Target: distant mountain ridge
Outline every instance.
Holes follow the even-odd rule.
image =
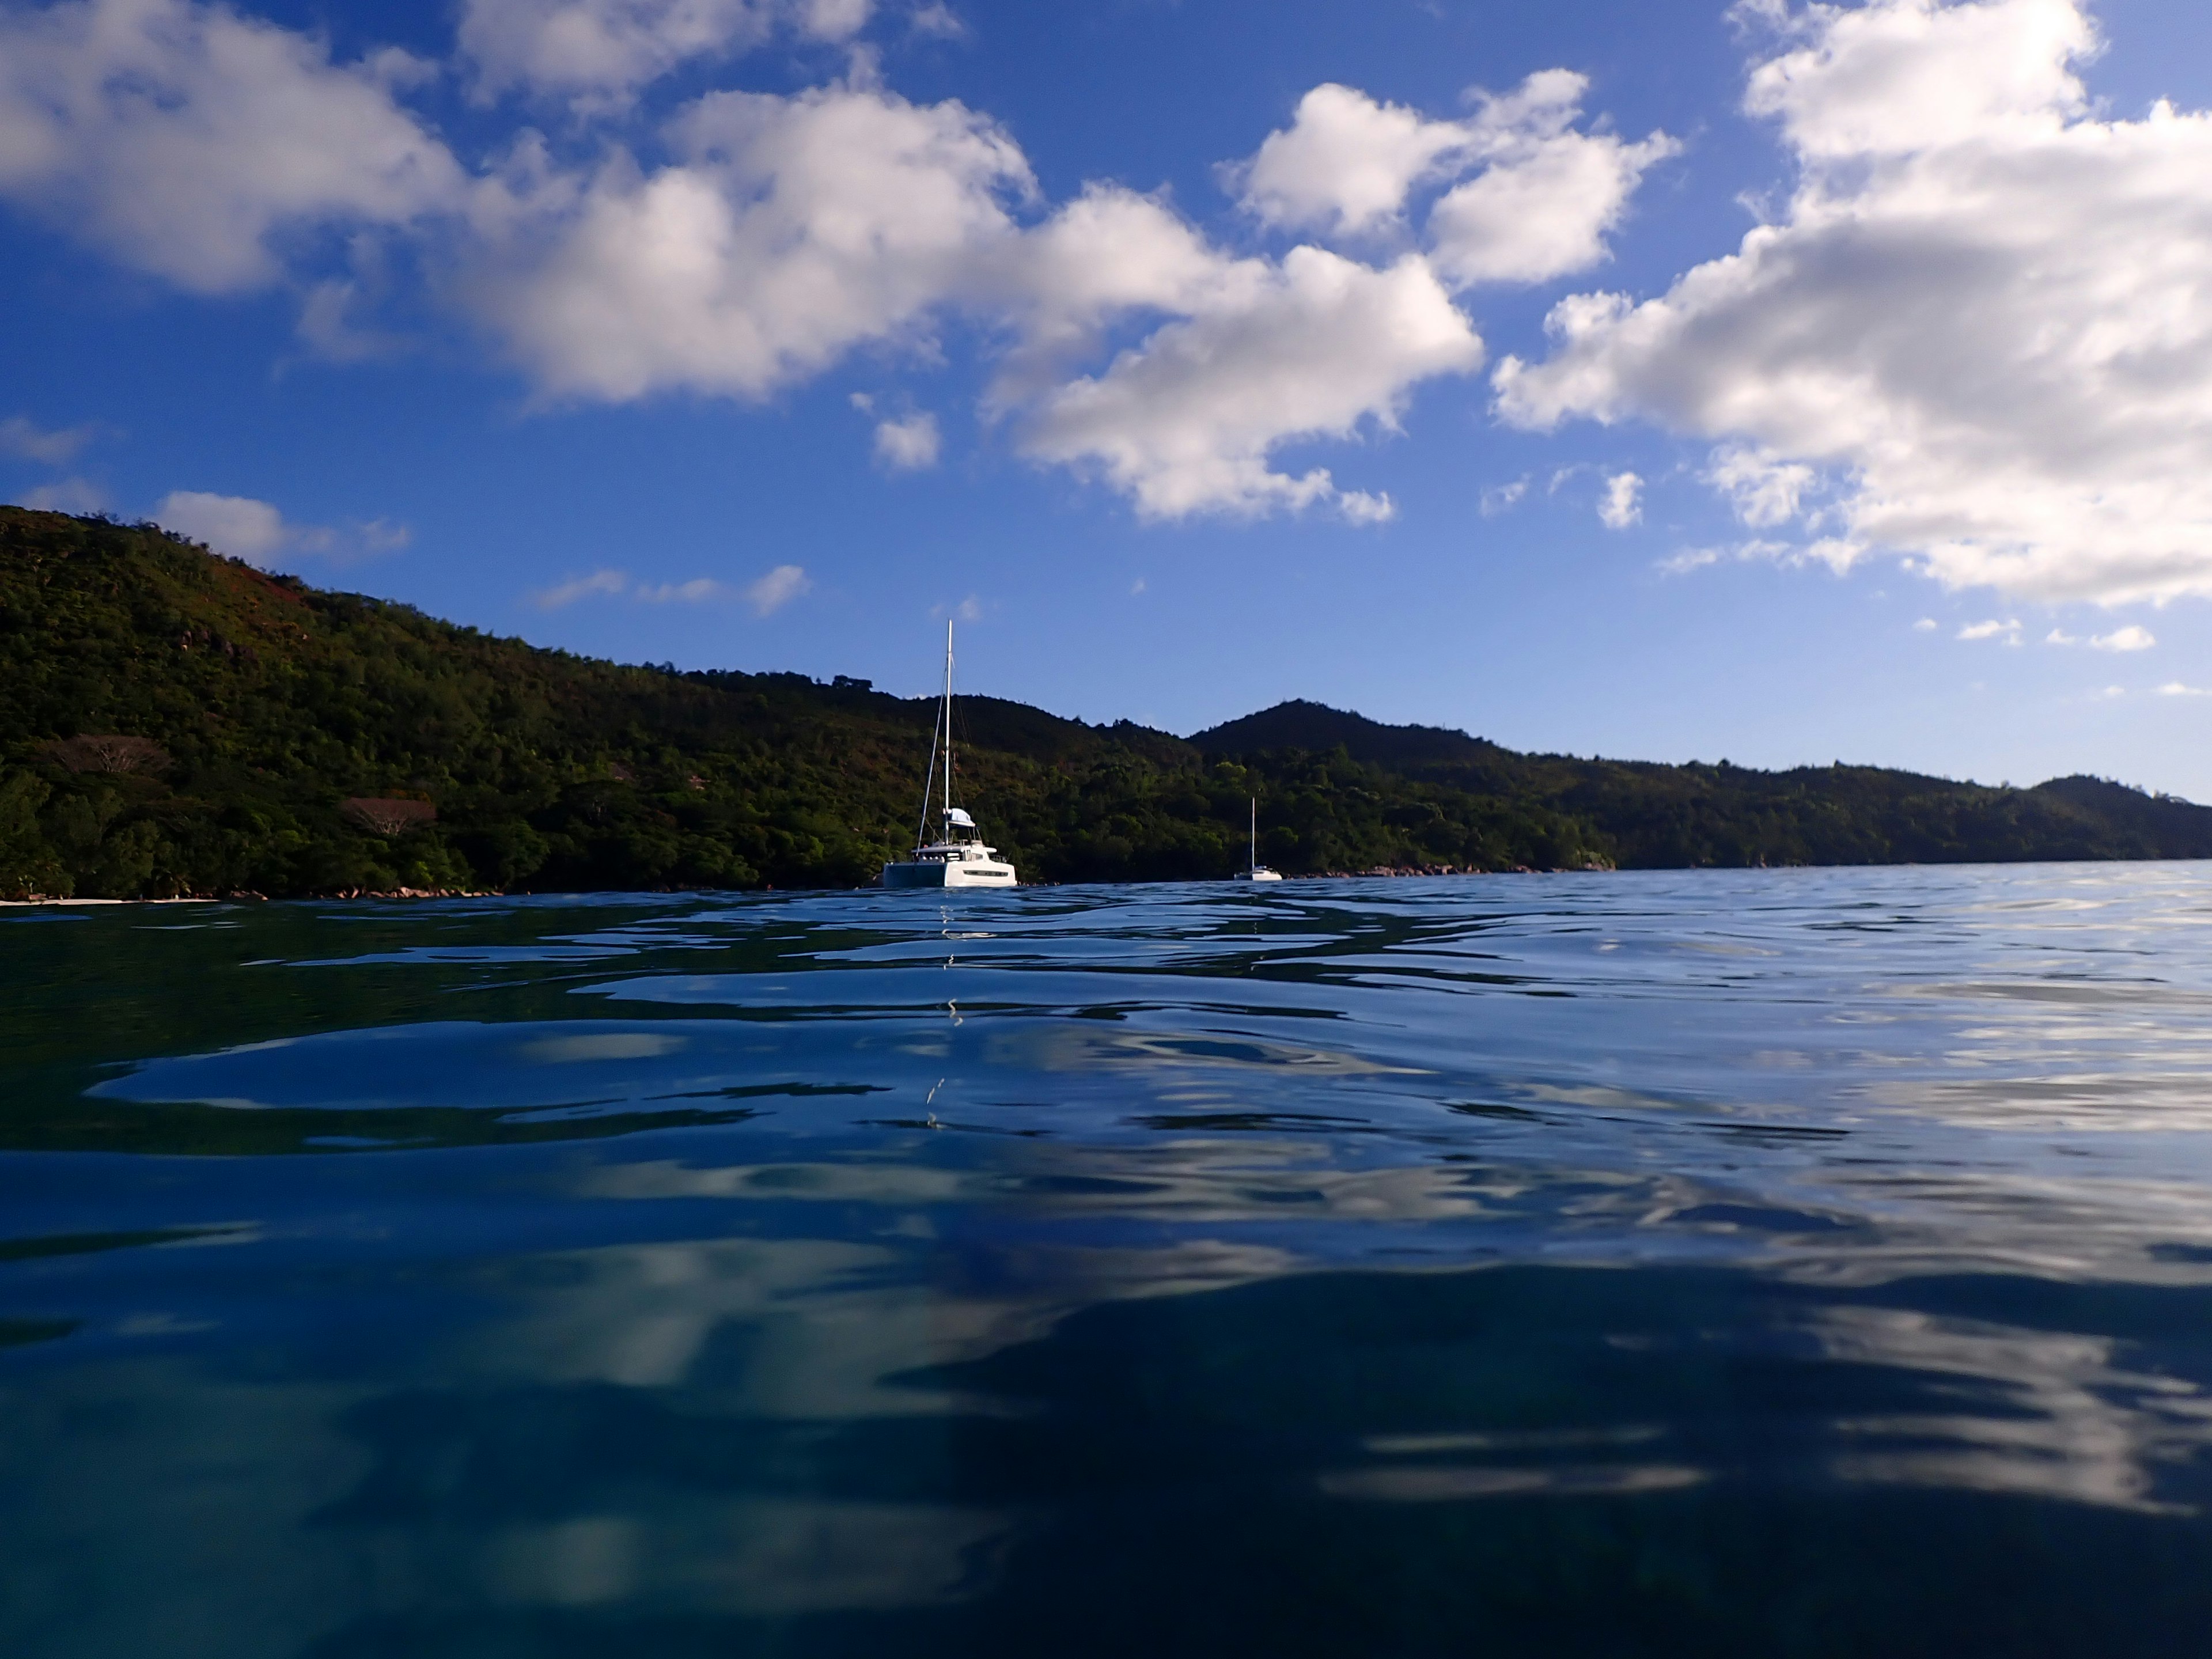
[[[1458,730],[1418,725],[1392,726],[1310,701],[1297,698],[1194,734],[1187,740],[1206,752],[1233,754],[1292,749],[1324,752],[1340,746],[1356,761],[1387,766],[1487,763],[1511,752]]]
[[[601,890],[860,884],[912,840],[934,705],[843,678],[628,667],[497,638],[395,605],[269,575],[153,527],[0,507],[0,896],[297,895],[403,889]],[[2081,776],[2019,791],[1843,765],[1774,772],[1521,754],[1455,730],[1389,725],[1297,700],[1183,738],[1126,722],[1095,726],[1001,698],[961,699],[962,787],[991,839],[1034,881],[1219,878],[1243,864],[1249,800],[1258,797],[1262,858],[1287,872],[2212,856],[2212,809]]]

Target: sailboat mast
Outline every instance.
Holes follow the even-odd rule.
[[[1256,795],[1251,799],[1250,849],[1247,868],[1256,869]]]
[[[953,766],[953,744],[951,722],[953,663],[953,622],[948,618],[945,689],[942,717],[944,737],[944,833],[940,839],[950,839],[951,815],[954,805],[952,792]]]

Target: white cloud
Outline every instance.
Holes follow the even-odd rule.
[[[732,56],[761,45],[781,25],[817,40],[842,42],[863,28],[872,9],[870,0],[465,0],[459,25],[459,46],[477,66],[479,90],[489,95],[514,87],[567,98],[586,112],[621,106],[644,85],[691,60]]]
[[[933,468],[939,459],[941,436],[935,415],[924,410],[897,420],[885,420],[878,424],[874,432],[873,451],[879,463],[892,471],[915,471]]]
[[[1414,183],[1474,145],[1474,133],[1457,123],[1431,120],[1405,106],[1379,103],[1361,91],[1328,82],[1307,92],[1297,105],[1291,127],[1271,133],[1249,160],[1224,169],[1224,179],[1247,211],[1276,228],[1343,234],[1369,231],[1396,217]]]
[[[1927,632],[1936,631],[1939,626],[1936,619],[1929,617],[1923,617],[1915,622],[1912,625],[1914,631]]]
[[[776,567],[746,587],[744,595],[759,616],[766,617],[809,591],[812,584],[801,566],[787,564]]]
[[[1098,351],[1109,323],[1133,313],[1158,313],[1183,316],[1235,302],[1235,295],[1258,289],[1264,264],[1225,257],[1160,199],[1112,185],[1092,184],[1018,240],[1002,246],[987,275],[987,301],[1005,316],[1015,336],[989,398],[992,409],[1000,413],[1047,389],[1074,364]]]
[[[2146,628],[2131,623],[2104,635],[2092,636],[2085,641],[2081,637],[2067,634],[2061,628],[2053,628],[2045,639],[2045,645],[2068,647],[2085,643],[2094,649],[2117,653],[2130,653],[2152,648],[2157,644],[2154,637]]]
[[[684,105],[638,152],[593,136],[587,165],[533,131],[514,133],[486,170],[471,175],[400,101],[428,70],[400,52],[334,64],[325,41],[191,0],[64,0],[41,11],[0,15],[0,194],[29,204],[137,266],[209,294],[290,281],[301,296],[300,337],[327,358],[354,361],[398,343],[373,325],[377,305],[416,265],[432,273],[432,295],[471,314],[546,398],[628,401],[673,392],[763,400],[866,349],[928,358],[947,317],[974,320],[998,357],[983,412],[1028,457],[1102,477],[1149,518],[1326,507],[1355,524],[1388,520],[1394,503],[1307,461],[1277,466],[1289,446],[1390,434],[1423,380],[1479,369],[1485,349],[1448,285],[1597,259],[1626,189],[1559,174],[1514,219],[1516,254],[1456,209],[1431,216],[1433,249],[1368,264],[1309,245],[1277,257],[1239,257],[1213,245],[1160,197],[1096,183],[1040,219],[1036,183],[1020,148],[991,120],[956,101],[915,105],[880,86],[867,48],[854,46],[847,80],[786,95],[717,91]],[[1455,122],[1437,122],[1340,87],[1319,88],[1239,176],[1255,210],[1283,223],[1399,228],[1410,188],[1482,183],[1572,144],[1620,145],[1577,131],[1582,77],[1553,70]],[[603,112],[673,67],[781,36],[848,40],[869,21],[868,0],[465,0],[459,33],[483,91],[522,88]],[[931,417],[884,416],[875,441],[884,465],[925,465],[942,443]],[[365,535],[283,527],[289,552],[365,544]],[[258,532],[234,509],[222,531],[243,546]],[[1567,236],[1547,216],[1565,213],[1584,228]]]
[[[963,38],[968,33],[966,23],[941,0],[928,0],[913,10],[908,18],[909,30],[916,35],[951,40]]]
[[[2118,653],[2130,653],[2151,648],[2156,645],[2155,638],[2148,630],[2139,625],[2127,625],[2111,633],[2091,638],[2088,642],[2093,648]]]
[[[282,271],[281,243],[319,225],[400,225],[459,203],[463,178],[450,153],[394,102],[393,88],[422,73],[417,61],[392,51],[358,64],[334,65],[323,42],[224,9],[172,0],[70,0],[38,10],[0,15],[0,191],[124,261],[200,294],[238,291],[271,283]]]
[[[1739,520],[1755,528],[1771,528],[1797,517],[1802,500],[1815,482],[1814,470],[1802,464],[1783,461],[1771,454],[1746,446],[1732,445],[1716,449],[1704,479],[1728,496]]]
[[[343,530],[288,521],[277,507],[266,501],[195,491],[172,491],[155,506],[154,519],[165,527],[203,543],[216,551],[264,566],[285,555],[322,557],[340,563],[402,548],[412,542],[410,529],[382,519],[356,523]]]
[[[1641,521],[1640,493],[1644,481],[1634,471],[1624,471],[1607,477],[1604,495],[1598,507],[1598,517],[1606,527],[1617,531],[1625,530]]]
[[[1661,131],[1632,144],[1613,134],[1571,131],[1588,81],[1581,76],[1557,69],[1533,75],[1514,94],[1485,98],[1474,126],[1489,165],[1480,174],[1452,188],[1431,209],[1427,228],[1438,270],[1462,287],[1481,283],[1539,283],[1595,265],[1607,257],[1604,237],[1624,217],[1630,198],[1650,167],[1679,152],[1680,144]]]
[[[356,313],[366,307],[363,283],[353,278],[330,278],[311,285],[301,301],[295,333],[319,358],[329,362],[354,363],[390,356],[404,343],[398,337],[356,322]]]
[[[352,550],[365,555],[374,555],[402,550],[411,544],[413,538],[412,527],[380,519],[354,522],[345,538]]]
[[[862,343],[921,336],[931,311],[970,288],[985,253],[1014,234],[1000,196],[1031,188],[1027,164],[1010,138],[957,102],[918,106],[879,88],[836,85],[793,95],[714,93],[690,106],[668,129],[679,163],[648,172],[618,155],[586,182],[524,170],[482,220],[495,250],[480,264],[474,287],[479,312],[550,391],[620,401],[674,387],[756,398],[816,374]]]
[[[584,576],[572,578],[532,595],[532,602],[544,611],[560,609],[595,594],[620,595],[629,589],[629,580],[625,573],[604,568]]]
[[[202,542],[217,551],[254,562],[262,562],[292,547],[299,532],[297,527],[287,524],[278,508],[264,501],[192,491],[175,491],[164,497],[155,508],[155,520],[167,528]]]
[[[21,505],[32,509],[82,515],[104,510],[109,502],[105,492],[92,482],[81,477],[71,477],[31,489],[21,495]]]
[[[1549,319],[1557,348],[1540,365],[1507,360],[1495,375],[1502,414],[1518,424],[1545,428],[1569,416],[1650,417],[1674,428],[1737,441],[1779,463],[1833,469],[1850,481],[1839,509],[1853,544],[1885,546],[1951,586],[1988,585],[2033,598],[2103,602],[2212,592],[2212,118],[2160,106],[2137,122],[2094,118],[2071,70],[2095,38],[2074,0],[1989,0],[1965,5],[1883,0],[1859,9],[1813,8],[1794,20],[1799,43],[1753,71],[1750,108],[1777,118],[1801,168],[1787,213],[1650,301],[1589,294],[1561,301]]]
[[[1662,132],[1632,144],[1612,134],[1572,131],[1588,80],[1570,70],[1536,72],[1510,94],[1480,94],[1476,115],[1466,121],[1436,120],[1337,83],[1317,86],[1302,98],[1290,127],[1271,133],[1251,158],[1223,171],[1245,210],[1276,228],[1341,237],[1371,233],[1398,224],[1415,187],[1482,169],[1449,190],[1429,209],[1425,233],[1437,273],[1455,285],[1540,282],[1595,264],[1606,258],[1604,234],[1617,224],[1644,171],[1680,148]]]
[[[1486,488],[1480,497],[1480,511],[1484,517],[1493,517],[1511,510],[1525,495],[1530,480],[1524,476],[1506,483]]]
[[[0,453],[59,466],[72,459],[96,434],[96,428],[90,425],[51,431],[41,429],[26,417],[17,416],[0,422]]]
[[[2017,643],[2021,624],[2017,620],[2005,621],[1990,619],[1962,627],[1954,637],[1960,641],[1971,641],[1999,637],[2006,638],[2008,643]]]
[[[684,581],[653,584],[634,582],[625,571],[604,567],[587,574],[569,578],[553,586],[530,594],[531,602],[546,611],[559,609],[594,596],[629,599],[635,602],[652,605],[697,604],[729,597],[731,591],[724,583],[703,576]],[[757,593],[763,583],[745,590],[745,597],[757,604]],[[775,607],[772,604],[762,609],[761,615]]]
[[[728,591],[724,585],[712,579],[701,577],[679,583],[665,583],[649,586],[640,584],[632,590],[634,597],[642,602],[651,604],[696,604],[722,597]]]
[[[1482,344],[1419,255],[1380,270],[1307,246],[1279,260],[1233,257],[1214,247],[1161,200],[1111,185],[1093,185],[1000,252],[988,277],[990,302],[1011,322],[1014,335],[986,405],[992,417],[1013,417],[1018,445],[1031,458],[1090,471],[1133,497],[1141,515],[1158,520],[1212,511],[1246,515],[1324,502],[1352,524],[1380,523],[1396,511],[1386,495],[1340,487],[1325,468],[1292,477],[1273,471],[1268,459],[1281,446],[1304,439],[1350,436],[1366,423],[1391,431],[1410,389],[1421,380],[1479,367]],[[1079,374],[1133,319],[1150,327],[1099,369]]]
[[[1658,568],[1668,574],[1684,574],[1727,560],[1737,562],[1767,562],[1795,567],[1818,562],[1838,568],[1848,555],[1823,542],[1807,547],[1753,537],[1729,546],[1687,549],[1661,562]]]
[[[2158,695],[2168,696],[2212,696],[2212,689],[2194,688],[2180,681],[2172,681],[2161,685],[2157,690]]]
[[[1362,523],[1388,515],[1387,500],[1340,490],[1325,468],[1291,476],[1270,470],[1269,454],[1293,437],[1350,437],[1364,421],[1392,431],[1410,386],[1433,375],[1467,372],[1480,365],[1483,346],[1423,260],[1412,255],[1379,271],[1311,246],[1299,246],[1276,266],[1241,261],[1216,295],[1119,355],[1103,374],[1063,385],[1040,401],[1023,444],[1038,459],[1096,466],[1150,518],[1175,518],[1205,510],[1249,514],[1328,501]]]

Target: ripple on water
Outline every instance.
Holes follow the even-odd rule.
[[[1571,1652],[2177,1652],[2212,1616],[2212,868],[2161,866],[1668,873],[1022,891],[986,895],[669,896],[84,912],[69,927],[0,930],[8,1087],[0,1110],[0,1645],[23,1655],[1186,1650],[1444,1653],[1484,1639]]]

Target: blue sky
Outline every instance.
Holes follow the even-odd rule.
[[[964,615],[963,684],[1074,715],[1192,730],[1291,696],[1470,730],[1521,748],[1774,766],[1844,758],[2019,783],[2083,769],[2212,800],[2212,20],[2168,0],[1850,6],[1117,0],[1052,8],[994,0],[518,0],[210,8],[179,0],[0,7],[0,496],[163,519],[257,561],[538,642],[629,659],[861,676],[902,692],[928,688],[943,616]]]

